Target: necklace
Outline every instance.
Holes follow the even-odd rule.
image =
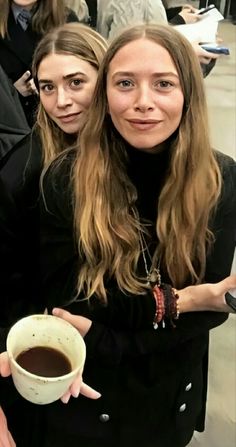
[[[155,255],[153,258],[150,253],[144,236],[141,229],[139,228],[138,230],[139,234],[139,238],[140,246],[146,274],[147,282],[150,287],[152,287],[155,285],[161,286],[160,262],[160,260],[157,264],[157,267],[155,266],[156,262]],[[137,210],[133,210],[134,215],[135,217],[138,221],[140,224],[140,220],[139,215]],[[146,253],[149,259],[150,268],[148,268],[148,262],[145,253]]]
[[[160,286],[161,284],[160,263],[159,261],[157,267],[154,266],[155,263],[154,258],[151,257],[146,241],[143,234],[142,233],[140,229],[139,231],[139,238],[142,256],[143,258],[144,264],[147,280],[149,286],[153,287],[153,285],[157,285]],[[145,255],[145,251],[148,256],[150,263],[150,267],[148,270],[148,264],[147,259]]]

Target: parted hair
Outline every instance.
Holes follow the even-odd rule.
[[[104,38],[91,28],[85,25],[78,23],[68,23],[56,28],[42,38],[37,47],[34,54],[32,66],[32,72],[37,88],[38,86],[38,80],[37,75],[39,66],[43,59],[52,53],[77,56],[89,63],[98,70],[100,66],[107,48],[107,44]],[[45,164],[52,160],[52,159],[71,144],[76,143],[76,136],[67,135],[64,131],[60,129],[48,115],[40,102],[38,110],[36,127],[38,128],[42,142]]]
[[[177,69],[184,97],[184,108],[179,126],[172,138],[170,150],[171,155],[167,176],[159,197],[156,230],[159,242],[156,253],[175,287],[182,287],[190,277],[193,283],[201,282],[205,271],[207,248],[212,241],[213,236],[209,228],[209,221],[217,203],[221,190],[221,174],[209,141],[207,109],[202,76],[198,60],[189,42],[179,33],[170,26],[151,25],[135,26],[124,32],[111,43],[100,68],[93,100],[91,104],[86,123],[80,135],[78,153],[73,169],[72,179],[74,190],[75,212],[74,216],[75,230],[79,253],[83,256],[83,263],[78,272],[77,291],[89,297],[94,293],[102,300],[106,302],[106,280],[113,276],[121,290],[137,294],[145,292],[144,282],[137,274],[137,265],[140,254],[140,223],[134,210],[137,193],[126,172],[126,145],[121,136],[114,127],[108,113],[108,104],[106,92],[107,75],[110,63],[117,52],[128,43],[143,38],[157,43],[168,51]]]
[[[64,0],[41,0],[36,2],[32,9],[32,29],[39,34],[43,34],[47,32],[54,27],[62,25],[66,20],[69,10],[66,6]],[[7,34],[7,28],[8,18],[10,11],[12,0],[0,0],[0,35],[4,38]]]

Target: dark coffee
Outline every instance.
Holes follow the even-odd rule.
[[[23,368],[31,373],[41,376],[46,377],[56,377],[64,375],[69,373],[72,369],[70,362],[66,356],[63,353],[56,349],[42,346],[37,346],[21,352],[16,358],[16,362]]]

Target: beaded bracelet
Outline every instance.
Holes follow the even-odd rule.
[[[166,317],[170,322],[172,327],[176,327],[173,320],[177,320],[179,318],[180,312],[178,300],[179,296],[176,289],[175,289],[169,284],[162,283],[159,285],[155,285],[152,289],[153,295],[155,299],[156,305],[156,309],[154,317],[153,324],[154,329],[158,328],[160,322],[162,322],[162,327],[165,328],[165,322],[164,318]]]

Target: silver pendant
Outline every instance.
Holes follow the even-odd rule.
[[[160,285],[161,283],[161,276],[159,270],[155,268],[154,270],[153,268],[153,270],[149,272],[148,278],[148,282],[152,284],[156,284]]]

